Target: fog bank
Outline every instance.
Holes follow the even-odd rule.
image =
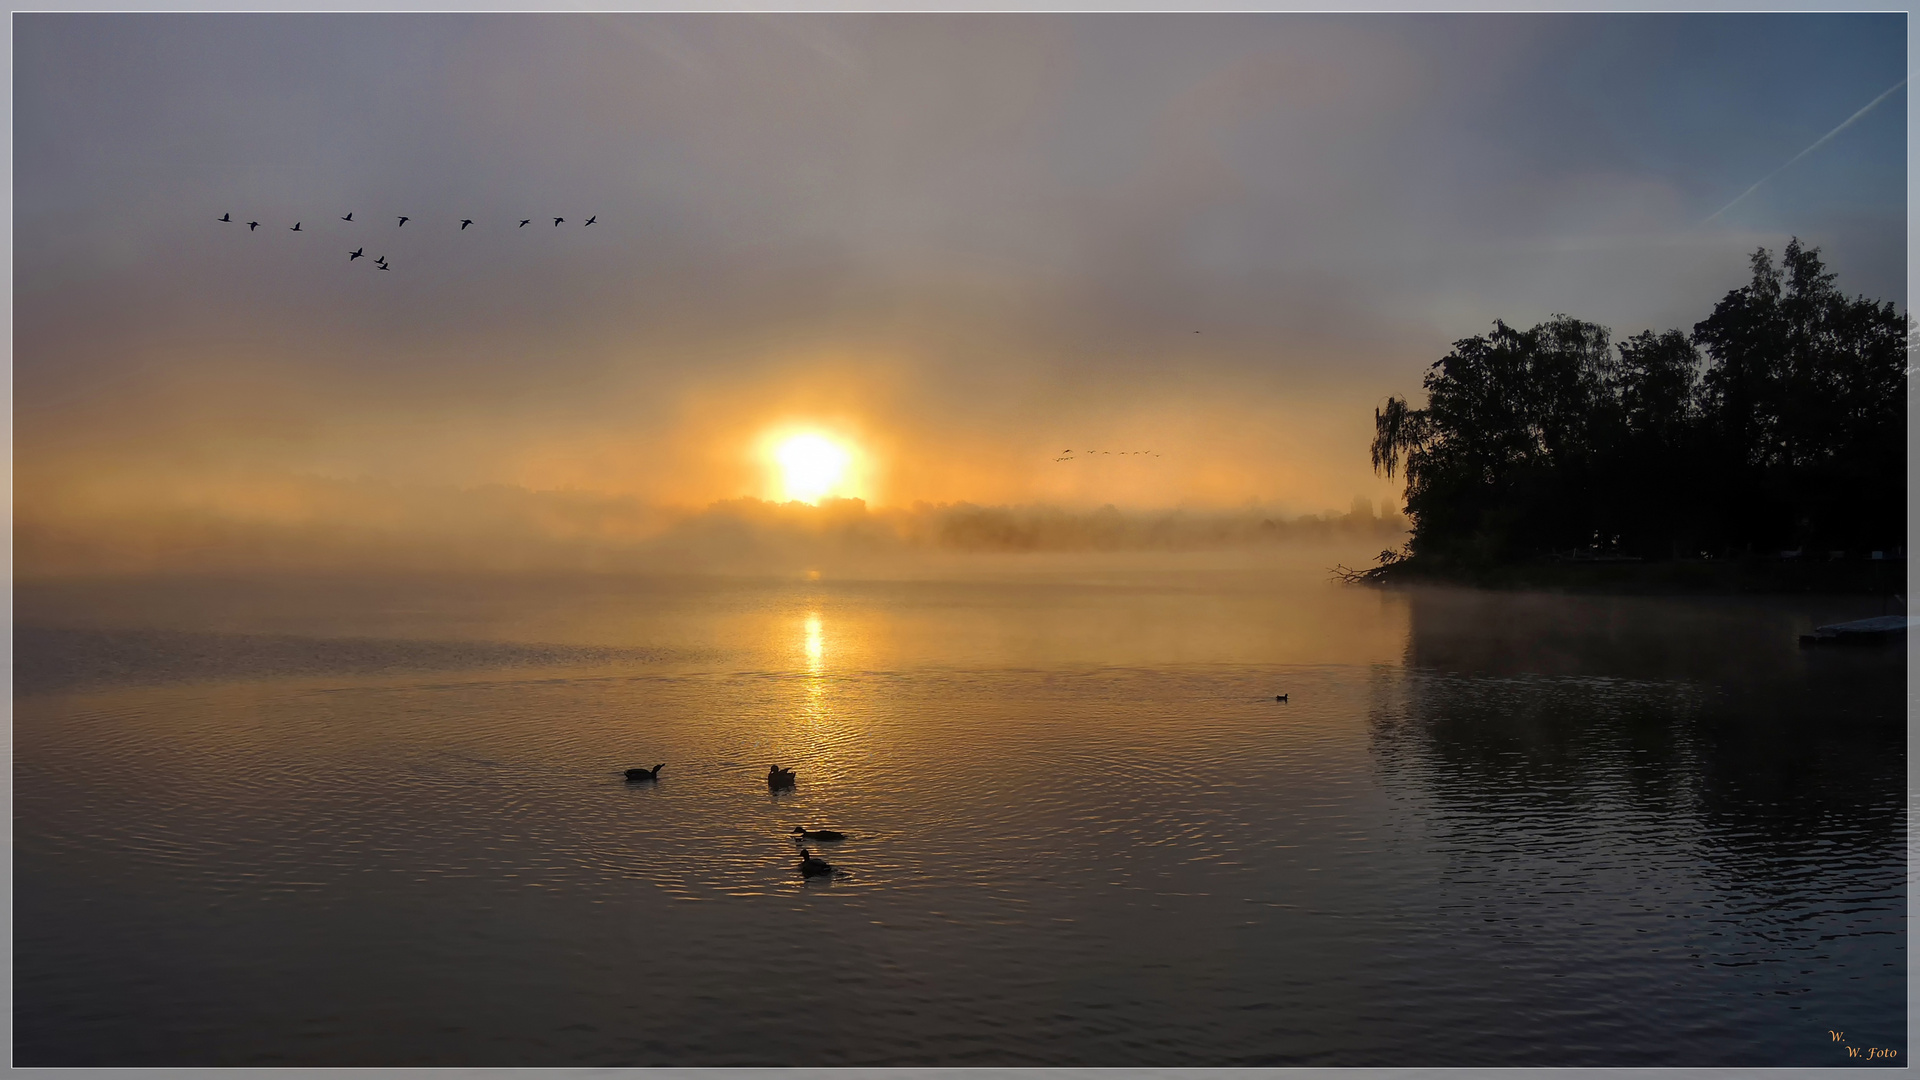
[[[1269,508],[1124,510],[1109,506],[1089,510],[1049,505],[914,504],[904,508],[873,508],[858,499],[827,500],[819,506],[736,498],[693,511],[665,508],[633,498],[493,485],[474,489],[416,488],[371,481],[343,482],[313,478],[251,493],[247,512],[211,503],[64,509],[63,514],[22,514],[16,521],[16,567],[21,578],[100,574],[311,571],[486,572],[561,571],[653,573],[896,573],[928,561],[983,556],[1141,552],[1197,552],[1336,545],[1364,554],[1404,542],[1406,519],[1356,498],[1348,511],[1292,516]]]

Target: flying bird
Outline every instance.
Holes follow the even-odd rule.
[[[290,231],[302,231],[300,222],[296,222],[295,226],[290,227]]]
[[[461,231],[473,223],[472,219],[463,219],[461,222]]]
[[[390,266],[382,264],[381,263],[378,267],[379,270],[384,271],[390,271]]]
[[[352,212],[350,212],[341,219],[344,221],[351,222],[353,218]]]
[[[519,227],[524,227],[529,224],[531,219],[522,219],[519,223]]]
[[[397,227],[403,227],[404,225],[410,218],[406,216],[399,216]]]
[[[564,222],[565,219],[561,217],[555,217],[553,220],[553,224],[556,226]]]
[[[350,262],[363,256],[363,248],[350,251]]]
[[[260,223],[256,221],[251,221],[247,223],[249,226],[249,231],[253,231],[259,227]]]
[[[583,226],[589,226],[597,221],[597,215],[590,217],[587,221],[583,223]]]
[[[224,213],[222,217],[217,220],[224,222],[231,222],[230,213]]]

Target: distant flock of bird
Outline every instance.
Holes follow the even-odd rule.
[[[364,257],[364,246],[347,252],[349,263]],[[373,264],[383,271],[391,271],[391,267],[383,255],[376,258]],[[396,229],[415,219],[410,216],[395,215],[397,219]],[[459,219],[459,232],[475,224],[475,219]],[[312,232],[303,228],[303,219],[288,227],[288,231]],[[255,220],[242,223],[247,225],[249,233],[257,230],[263,224]],[[216,220],[223,223],[235,223],[229,211]],[[597,214],[589,217],[582,223],[582,228],[597,223]],[[556,215],[552,220],[553,227],[558,227],[568,220]],[[339,219],[345,222],[354,223],[354,212],[349,212]],[[523,228],[532,223],[535,219],[519,219],[517,228]]]
[[[807,847],[801,845],[799,852],[801,859],[797,869],[803,877],[816,877],[836,874],[836,868],[824,860],[813,855]],[[766,783],[770,792],[793,790],[796,785],[796,772],[776,765],[770,765]],[[803,826],[795,826],[792,831],[796,842],[807,840],[822,842],[836,842],[846,839],[846,834],[830,829],[809,829]],[[625,780],[630,784],[657,782],[664,762],[649,768],[630,768],[625,770]]]
[[[1112,455],[1117,453],[1121,456],[1143,456],[1162,457],[1162,453],[1151,451],[1123,451],[1117,452],[1101,450],[1089,450],[1077,451],[1069,449],[1061,451],[1061,456],[1056,457],[1055,461],[1069,461],[1080,460],[1072,456],[1076,453],[1082,453],[1086,455]]]

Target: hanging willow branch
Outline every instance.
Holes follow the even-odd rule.
[[[1390,479],[1399,471],[1402,454],[1407,455],[1410,468],[1412,453],[1424,445],[1428,433],[1427,414],[1425,410],[1411,410],[1404,398],[1389,396],[1384,407],[1375,409],[1376,436],[1371,445],[1371,459],[1374,470]]]

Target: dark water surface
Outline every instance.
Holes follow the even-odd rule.
[[[1906,1054],[1904,651],[1800,651],[1793,636],[1822,621],[1881,613],[1876,599],[1652,600],[1341,589],[1302,571],[1111,567],[922,582],[170,580],[21,585],[17,599],[15,735],[15,1063],[24,1064],[1842,1065],[1878,1046]],[[803,881],[789,829],[802,824],[850,834],[816,848],[845,872]],[[797,790],[770,796],[762,778],[774,760],[799,770]],[[658,785],[626,785],[621,768],[664,762]]]

